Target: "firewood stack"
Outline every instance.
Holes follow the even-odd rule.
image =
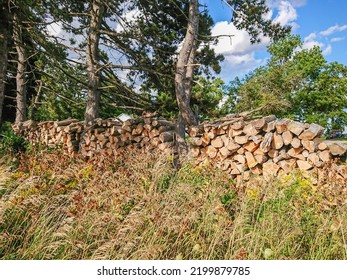
[[[225,171],[238,181],[243,180],[248,180],[252,174],[257,175],[263,175],[267,180],[280,173],[290,173],[295,167],[305,172],[310,172],[322,167],[335,156],[340,156],[346,153],[347,147],[339,144],[334,144],[330,147],[319,138],[324,128],[316,124],[306,124],[286,119],[277,119],[272,115],[256,119],[249,119],[245,116],[233,115],[216,121],[203,124],[189,129],[190,142],[191,146],[191,155],[196,158],[198,164],[203,164],[209,162]]]
[[[104,120],[98,119],[88,124],[81,140],[80,151],[83,156],[91,157],[97,154],[104,154],[110,156],[118,156],[127,151],[128,150],[135,149],[150,150],[156,148],[160,149],[162,151],[169,151],[173,146],[174,128],[172,123],[162,119],[148,118],[130,119],[123,122],[119,120]]]
[[[75,153],[78,149],[78,145],[80,136],[83,129],[83,122],[80,122],[76,119],[67,119],[62,121],[46,121],[38,123],[34,121],[30,120],[18,125],[13,125],[14,131],[20,134],[24,137],[31,143],[34,145],[41,144],[53,147],[60,145],[62,149],[68,153]]]
[[[47,145],[52,147],[57,146],[61,146],[66,153],[71,154],[78,152],[83,156],[88,158],[102,154],[108,156],[118,156],[132,149],[138,148],[144,150],[149,150],[157,148],[164,152],[173,152],[174,127],[173,123],[160,118],[141,118],[137,119],[131,119],[123,122],[117,119],[106,119],[108,120],[97,119],[85,125],[84,122],[80,122],[75,119],[69,119],[61,121],[49,121],[38,123],[30,120],[19,125],[13,125],[15,131],[25,137],[28,141],[34,145],[39,144]]]

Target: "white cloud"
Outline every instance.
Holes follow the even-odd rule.
[[[285,2],[289,2],[293,7],[300,7],[305,5],[307,1],[308,0],[288,0]],[[283,0],[269,0],[267,1],[269,6],[271,7],[278,8]]]
[[[314,33],[311,33],[307,36],[304,38],[304,42],[309,42],[314,40],[317,36],[317,34],[313,32]]]
[[[346,30],[347,30],[347,25],[341,25],[343,26],[337,25],[333,25],[335,26],[332,26],[325,30],[320,32],[320,34],[324,36],[328,36],[334,33],[339,32]]]
[[[330,44],[327,46],[323,43],[316,40],[315,39],[317,38],[317,34],[316,33],[312,33],[310,34],[304,38],[304,40],[303,45],[301,49],[311,49],[315,46],[317,46],[321,48],[322,50],[322,54],[326,56],[327,55],[331,54],[332,50],[332,46]]]
[[[339,42],[344,40],[346,38],[344,37],[335,37],[331,39],[331,42]]]
[[[322,54],[326,56],[331,54],[332,50],[332,46],[329,44],[322,52]]]
[[[261,39],[261,43],[257,44],[251,44],[249,34],[245,31],[241,30],[237,30],[233,24],[223,21],[224,22],[219,22],[212,28],[212,36],[225,35],[233,35],[231,38],[222,36],[218,40],[218,44],[213,47],[217,54],[222,54],[225,56],[225,60],[221,64],[222,68],[222,72],[220,75],[223,79],[228,80],[237,76],[241,76],[261,65],[263,61],[255,58],[256,51],[264,51],[269,43],[269,38],[263,36]]]
[[[225,21],[216,23],[212,30],[212,36],[223,36],[218,39],[218,44],[213,47],[218,54],[224,54],[243,55],[258,50],[263,50],[269,42],[269,38],[265,37],[261,37],[261,43],[257,44],[250,44],[250,38],[249,34],[245,31],[241,30],[237,30],[233,24]],[[227,37],[227,36],[231,35],[231,38]]]
[[[279,10],[278,14],[274,20],[275,23],[280,23],[282,26],[287,25],[292,25],[296,26],[298,25],[294,22],[297,18],[297,14],[296,10],[289,1],[281,1],[280,5],[278,6],[278,10]]]

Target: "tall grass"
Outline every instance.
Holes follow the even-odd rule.
[[[255,178],[247,185],[236,188],[233,181],[210,166],[196,167],[188,162],[177,172],[172,167],[171,158],[167,156],[130,154],[126,160],[113,161],[105,159],[89,163],[77,158],[70,158],[54,151],[42,151],[29,154],[22,154],[18,170],[2,175],[0,191],[0,259],[347,259],[347,194],[345,185],[316,186],[298,174],[291,174],[280,181],[264,182]]]

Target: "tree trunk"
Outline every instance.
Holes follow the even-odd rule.
[[[15,122],[16,124],[22,122],[26,121],[26,81],[25,77],[26,67],[26,59],[27,61],[26,52],[23,42],[22,37],[22,28],[17,15],[16,12],[13,17],[13,38],[17,53],[17,63],[16,86],[16,115]]]
[[[186,153],[188,147],[184,147],[185,143],[185,129],[186,125],[197,125],[197,119],[190,107],[191,90],[192,86],[193,78],[195,54],[199,23],[199,4],[198,0],[191,0],[189,6],[189,16],[187,30],[178,58],[176,69],[175,80],[176,98],[179,110],[179,117],[176,132],[176,139],[178,147],[178,151],[181,158]]]
[[[8,39],[9,33],[8,35],[9,23],[9,18],[8,1],[7,1],[2,0],[0,6],[0,61],[0,127],[2,123],[2,117],[3,105],[5,93],[5,84],[7,72],[8,49]]]
[[[38,88],[36,95],[32,104],[31,110],[29,114],[29,117],[31,120],[35,120],[36,118],[36,114],[38,107],[40,103],[40,100],[42,96],[42,87],[43,85],[42,80],[37,80]]]
[[[88,80],[88,92],[86,108],[85,115],[85,122],[92,121],[98,117],[100,102],[100,95],[99,91],[100,79],[98,71],[98,57],[99,41],[100,37],[99,32],[102,20],[103,8],[103,4],[98,0],[93,0],[92,3],[90,15],[90,27],[88,36],[88,40],[86,52],[86,61]]]

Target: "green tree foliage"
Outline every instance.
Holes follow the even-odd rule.
[[[324,59],[321,49],[316,46],[311,49],[300,49],[302,44],[298,36],[291,35],[271,45],[268,49],[272,56],[266,65],[257,69],[247,77],[245,79],[238,89],[239,100],[236,106],[236,110],[240,111],[252,109],[264,106],[263,112],[275,114],[279,117],[288,117],[302,121],[318,123],[328,128],[340,128],[347,124],[347,114],[344,110],[347,106],[347,67],[336,62],[329,63]]]

